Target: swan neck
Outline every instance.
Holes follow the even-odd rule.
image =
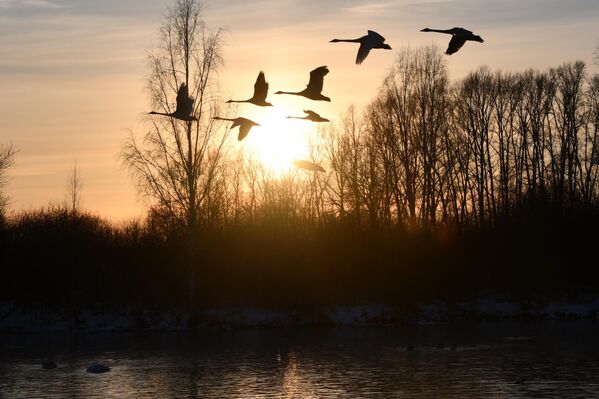
[[[450,30],[431,29],[429,29],[429,31],[434,32],[441,33],[452,34],[452,31]]]

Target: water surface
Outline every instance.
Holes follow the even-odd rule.
[[[200,397],[205,398],[542,398],[599,398],[599,326],[592,322],[562,322],[492,323],[452,326],[273,329],[269,330],[219,331],[195,333],[33,334],[0,336],[0,398],[6,398],[78,398]],[[85,368],[95,361],[111,366],[111,372],[99,375],[86,374]],[[41,361],[53,358],[59,367],[53,370],[41,370]],[[454,343],[458,345],[455,351],[449,347]],[[414,345],[414,351],[407,350],[408,345]]]

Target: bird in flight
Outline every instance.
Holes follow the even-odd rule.
[[[391,50],[391,47],[385,43],[385,38],[376,32],[368,30],[368,34],[357,39],[334,39],[329,42],[333,42],[331,43],[343,42],[360,43],[355,63],[359,66],[365,60],[369,53],[371,49],[384,49]]]
[[[455,27],[454,28],[445,30],[432,29],[426,28],[421,30],[421,32],[435,32],[440,33],[451,34],[452,36],[445,54],[450,55],[455,53],[464,45],[466,41],[476,41],[482,43],[485,41],[479,36],[474,34],[470,31],[463,28]]]
[[[322,66],[315,69],[310,72],[310,77],[309,82],[307,86],[303,91],[297,92],[290,92],[278,91],[273,94],[288,94],[302,96],[312,100],[319,101],[329,101],[330,103],[331,99],[321,94],[323,88],[324,78],[329,72],[328,68],[326,66]]]
[[[226,103],[251,103],[258,106],[272,106],[272,104],[266,101],[269,85],[266,81],[264,72],[260,71],[258,76],[254,85],[254,92],[252,98],[245,100],[230,100]]]
[[[229,121],[233,122],[229,128],[232,129],[239,126],[238,140],[241,141],[249,134],[250,130],[253,126],[260,126],[259,124],[253,121],[243,117],[231,118],[213,117],[213,119],[218,120]]]
[[[197,118],[192,115],[193,109],[194,99],[189,96],[187,84],[182,83],[179,88],[177,93],[176,102],[176,108],[174,112],[170,113],[165,113],[153,111],[149,112],[149,114],[152,114],[168,116],[179,119],[185,121],[197,121]]]
[[[313,162],[305,160],[294,160],[293,163],[296,167],[301,169],[318,172],[325,172],[325,169],[321,166]]]
[[[303,117],[291,116],[287,116],[288,119],[297,119],[308,120],[314,122],[329,122],[329,120],[325,118],[322,118],[320,115],[313,111],[309,110],[304,110],[303,112],[308,115]]]

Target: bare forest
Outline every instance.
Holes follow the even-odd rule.
[[[195,91],[200,123],[164,119],[153,123],[141,142],[133,135],[123,151],[124,160],[151,203],[145,220],[116,225],[81,210],[72,192],[73,205],[4,215],[0,227],[4,276],[0,285],[3,298],[63,304],[73,301],[112,304],[140,302],[163,306],[180,305],[191,299],[196,304],[240,304],[286,306],[377,301],[406,303],[427,298],[460,298],[492,292],[519,296],[588,294],[597,290],[594,231],[599,220],[599,79],[581,62],[570,62],[542,71],[504,72],[481,67],[458,80],[449,79],[445,57],[436,46],[401,50],[376,96],[364,110],[349,108],[342,118],[317,131],[319,139],[312,146],[312,159],[325,167],[323,174],[292,169],[280,175],[226,144],[228,135],[210,118],[220,111],[212,85],[211,67],[221,64],[218,33],[207,33],[201,23],[196,20],[202,43],[187,43],[203,51],[197,59],[183,51],[181,67],[190,71],[186,78]],[[150,97],[155,106],[168,106],[164,98],[181,84],[157,54],[151,61]],[[15,152],[9,147],[4,150],[3,173]],[[167,46],[173,32],[162,30]],[[28,279],[33,272],[40,278]]]

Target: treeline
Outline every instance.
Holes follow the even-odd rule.
[[[531,70],[521,73],[493,72],[484,66],[451,84],[443,56],[435,47],[402,51],[376,97],[361,115],[351,108],[340,123],[330,128],[321,129],[319,141],[313,145],[313,159],[327,167],[328,172],[306,177],[305,173],[295,171],[279,176],[250,161],[227,162],[219,182],[206,197],[201,214],[208,220],[250,219],[273,214],[288,217],[300,216],[316,223],[333,217],[372,227],[423,226],[451,225],[458,228],[491,226],[503,217],[545,207],[557,212],[596,208],[599,191],[598,179],[599,167],[599,75],[589,76],[583,62],[567,63],[543,72]]]
[[[199,227],[196,262],[197,288],[197,306],[260,306],[293,309],[326,305],[369,302],[408,305],[415,302],[439,299],[459,301],[486,295],[506,295],[514,299],[564,298],[597,293],[596,236],[593,232],[599,220],[596,210],[553,217],[541,212],[504,221],[496,227],[483,230],[458,231],[450,227],[407,229],[365,227],[337,218],[317,224],[301,223],[285,218],[265,217],[255,221]],[[90,214],[57,208],[14,214],[0,225],[0,300],[62,308],[122,307],[131,305],[164,308],[187,307],[187,236],[179,229],[150,218],[146,221],[115,225]]]
[[[439,298],[459,300],[490,293],[526,297],[596,294],[599,274],[595,265],[596,227],[599,223],[598,184],[599,75],[590,76],[581,61],[546,70],[517,73],[493,72],[484,67],[450,83],[444,58],[438,49],[430,47],[401,52],[378,94],[362,114],[351,108],[340,122],[319,130],[319,139],[312,145],[312,159],[325,167],[326,173],[309,173],[295,169],[281,174],[223,147],[221,138],[217,140],[218,156],[212,156],[209,136],[198,160],[193,185],[195,255],[198,305],[310,306],[337,303],[380,302],[406,304]],[[60,207],[14,214],[0,220],[1,299],[60,305],[115,305],[138,303],[156,306],[182,306],[186,304],[189,252],[189,203],[174,204],[185,182],[174,172],[164,178],[173,182],[173,193],[151,208],[146,219],[117,226],[80,210]]]

